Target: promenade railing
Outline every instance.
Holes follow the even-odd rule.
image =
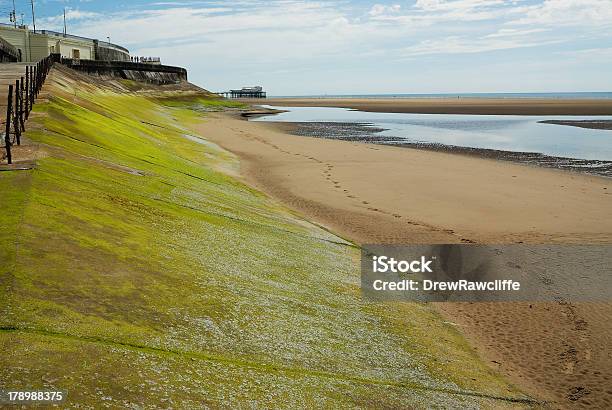
[[[24,75],[16,79],[14,85],[10,84],[8,87],[6,115],[2,124],[4,128],[4,133],[0,147],[5,149],[8,164],[12,164],[13,159],[11,147],[15,145],[21,145],[21,135],[26,129],[27,121],[38,96],[44,84],[48,74],[53,64],[59,60],[59,55],[53,54],[41,60],[35,64],[26,66]]]

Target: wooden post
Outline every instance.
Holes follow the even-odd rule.
[[[21,140],[21,127],[19,123],[18,115],[19,111],[19,95],[18,91],[20,87],[20,83],[19,80],[16,80],[15,91],[15,96],[13,114],[12,118],[13,120],[13,127],[16,138],[16,142],[18,146],[20,146]]]
[[[19,99],[20,103],[19,108],[19,119],[22,131],[25,131],[24,110],[24,77],[21,77],[20,80]]]
[[[11,119],[12,100],[13,90],[13,85],[9,85],[9,88],[7,104],[6,124],[5,133],[5,142],[7,154],[7,160],[8,164],[12,164],[11,147],[10,135]]]
[[[26,92],[25,101],[25,113],[26,119],[29,118],[30,108],[30,67],[26,65],[26,75],[25,94]]]

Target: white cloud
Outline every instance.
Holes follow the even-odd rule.
[[[435,11],[454,11],[459,10],[466,11],[486,8],[508,4],[503,0],[456,0],[452,1],[444,0],[417,0],[414,6],[417,9],[430,12]]]
[[[550,31],[550,29],[545,28],[523,29],[517,29],[501,28],[497,32],[490,34],[486,35],[485,38],[514,37],[532,35],[536,33],[540,33]]]
[[[587,27],[595,25],[612,25],[612,1],[608,0],[545,0],[543,3],[529,7],[525,12],[523,16],[513,21],[512,24],[531,25],[564,26],[580,26]]]
[[[580,49],[578,50],[564,51],[557,53],[559,54],[577,59],[592,61],[597,61],[601,60],[612,61],[612,47],[601,47],[599,48]]]
[[[595,48],[576,50],[569,53],[573,54],[586,56],[584,55],[601,55],[612,56],[612,47],[605,47],[601,48]]]
[[[412,46],[404,48],[402,51],[403,55],[409,57],[434,54],[456,54],[477,53],[490,51],[514,49],[547,45],[553,44],[559,42],[559,40],[527,41],[523,39],[501,38],[470,38],[455,36],[446,37],[446,38],[431,40],[426,40]]]
[[[503,18],[522,13],[526,8],[520,5],[520,0],[510,2],[503,0],[417,0],[412,8],[405,9],[405,13],[398,13],[399,9],[391,9],[381,6],[371,10],[372,19],[383,22],[400,23],[410,25],[428,26],[439,23],[453,23],[491,20]]]
[[[401,5],[398,4],[390,5],[374,4],[376,5],[373,5],[369,12],[370,17],[371,16],[378,16],[398,13],[401,9]]]
[[[74,9],[66,8],[66,20],[71,22],[83,20],[91,20],[101,18],[103,15],[95,12],[85,11],[78,9]],[[37,20],[41,23],[47,26],[53,26],[55,29],[57,25],[58,26],[63,25],[63,21],[64,17],[62,13],[62,15],[47,17]]]
[[[104,24],[92,24],[93,22],[84,22],[74,28],[80,33],[105,37],[108,33],[115,33],[114,37],[132,45],[158,43],[163,44],[174,41],[181,40],[196,43],[203,42],[215,42],[223,36],[236,32],[269,31],[276,32],[314,29],[335,23],[344,16],[331,8],[299,2],[284,2],[255,8],[236,11],[230,14],[220,13],[220,8],[194,7],[178,7],[163,9],[139,11],[138,13],[118,14],[109,18],[104,16]],[[245,46],[249,36],[243,34],[241,46]]]

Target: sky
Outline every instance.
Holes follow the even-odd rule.
[[[35,0],[37,28],[62,31],[62,12],[66,6],[69,33],[98,38],[128,47],[133,55],[161,57],[165,64],[183,66],[189,70],[190,81],[212,91],[223,91],[244,86],[261,85],[272,95],[419,93],[612,91],[612,0],[466,0],[346,1],[255,0],[215,1]],[[23,13],[26,24],[31,24],[30,1],[16,0],[18,17]],[[12,1],[0,1],[0,11],[7,23]]]

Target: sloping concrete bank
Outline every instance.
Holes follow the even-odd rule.
[[[37,103],[27,137],[37,157],[35,170],[0,173],[0,267],[0,385],[13,389],[67,390],[67,407],[161,407],[194,408],[210,407],[335,408],[358,407],[499,407],[524,406],[533,403],[482,363],[461,336],[428,306],[413,304],[369,304],[362,301],[359,293],[358,248],[300,218],[234,177],[238,160],[193,131],[206,111],[225,108],[230,103],[194,90],[142,86],[136,93],[126,81],[100,81],[60,67],[53,70],[44,89],[48,102]]]

